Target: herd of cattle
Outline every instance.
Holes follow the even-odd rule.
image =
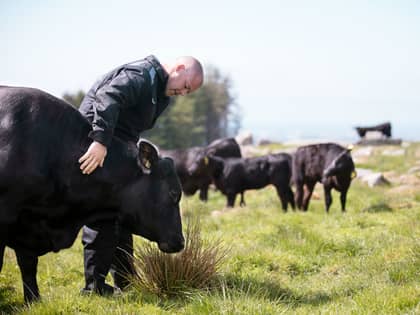
[[[216,140],[206,147],[196,147],[179,150],[162,150],[160,154],[174,159],[176,171],[180,179],[183,191],[187,195],[193,195],[198,189],[200,193],[200,199],[206,202],[208,195],[208,189],[211,182],[227,199],[227,207],[234,207],[236,195],[241,194],[240,206],[245,205],[244,194],[245,190],[258,189],[271,185],[276,188],[283,210],[287,211],[289,204],[294,210],[296,204],[299,209],[306,211],[316,183],[319,182],[323,184],[325,195],[325,207],[328,212],[332,202],[331,192],[333,188],[340,192],[341,208],[345,212],[346,198],[351,181],[355,176],[355,166],[351,156],[350,150],[334,143],[322,143],[298,147],[294,154],[280,153],[256,157],[242,158],[240,147],[233,137]],[[293,183],[296,187],[296,197],[291,188]]]
[[[237,194],[241,194],[241,205],[245,205],[244,192],[250,189],[259,189],[271,184],[276,188],[282,207],[286,211],[289,205],[306,211],[316,182],[320,182],[324,185],[326,211],[331,206],[331,189],[336,188],[341,194],[341,207],[345,211],[346,195],[355,172],[355,167],[348,149],[333,143],[311,145],[298,148],[293,155],[282,153],[242,159],[240,148],[233,138],[216,140],[208,146],[179,150],[163,150],[159,153],[155,146],[143,139],[135,146],[114,139],[109,147],[105,165],[88,176],[81,174],[77,160],[88,148],[90,141],[87,136],[91,127],[78,111],[62,100],[36,89],[0,86],[0,271],[2,266],[4,250],[6,246],[14,249],[24,285],[24,296],[26,301],[31,301],[40,297],[36,279],[38,256],[72,246],[82,226],[92,221],[114,218],[131,228],[132,232],[158,244],[160,250],[170,253],[182,250],[184,245],[179,205],[182,189],[186,195],[191,195],[200,190],[200,200],[207,200],[208,190],[211,183],[227,197],[227,206],[233,207]],[[295,184],[296,194],[291,189],[291,184]]]

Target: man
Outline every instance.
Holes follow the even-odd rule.
[[[203,83],[203,70],[199,61],[193,57],[187,56],[180,57],[170,63],[161,63],[152,55],[144,59],[123,65],[111,71],[94,84],[83,100],[79,110],[92,123],[92,130],[89,134],[92,142],[87,151],[79,160],[81,170],[83,174],[91,174],[98,166],[102,167],[106,160],[107,148],[113,137],[135,144],[138,140],[141,132],[152,128],[156,120],[168,105],[171,96],[188,94],[198,89]],[[131,233],[124,229],[123,225],[117,222],[108,220],[93,223],[83,227],[82,242],[84,246],[84,264],[86,285],[83,292],[95,292],[103,295],[115,292],[113,287],[105,283],[105,278],[113,264],[114,267],[114,282],[116,287],[123,289],[128,285],[126,275],[134,272],[131,260],[133,252],[133,241]]]

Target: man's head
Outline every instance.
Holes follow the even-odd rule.
[[[193,57],[189,56],[184,56],[176,59],[174,63],[170,64],[165,64],[164,67],[167,72],[169,76],[165,92],[166,96],[184,95],[188,94],[198,89],[202,85],[203,81],[203,69],[201,64],[198,60]]]

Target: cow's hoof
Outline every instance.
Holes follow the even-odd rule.
[[[107,284],[104,284],[94,289],[84,288],[80,290],[80,294],[86,296],[88,296],[94,294],[98,294],[102,296],[118,296],[122,294],[122,292],[120,288],[111,286]]]
[[[80,294],[84,296],[88,296],[92,294],[93,294],[93,290],[84,288],[83,287],[80,291]]]
[[[39,295],[33,296],[35,295],[32,295],[28,297],[25,296],[24,299],[26,305],[29,305],[37,302],[41,300],[41,297]]]

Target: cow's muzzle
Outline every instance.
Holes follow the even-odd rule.
[[[162,242],[158,242],[158,246],[161,251],[167,253],[174,253],[179,252],[184,248],[184,244],[185,242],[183,236],[179,236],[181,237],[176,237],[168,241]]]

